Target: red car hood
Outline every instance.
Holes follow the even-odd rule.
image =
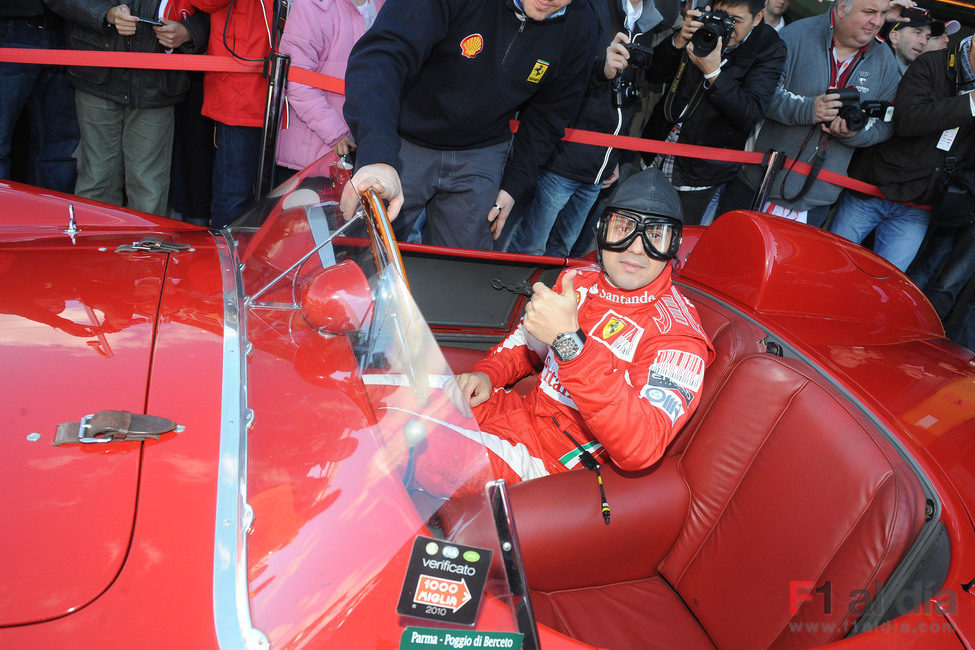
[[[0,232],[0,367],[4,372],[4,390],[16,408],[7,413],[0,443],[0,492],[4,495],[0,509],[0,558],[7,569],[0,583],[0,627],[58,618],[88,604],[110,586],[126,560],[132,534],[141,462],[141,445],[137,442],[52,446],[56,426],[107,408],[144,413],[153,339],[167,255],[147,252],[116,252],[117,247],[147,234],[78,234],[74,240],[55,230],[46,238],[12,231]]]

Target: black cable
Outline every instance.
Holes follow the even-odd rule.
[[[551,417],[556,426],[576,447],[580,453],[580,462],[588,469],[595,471],[601,498],[601,512],[606,525],[610,525],[610,508],[607,501],[599,463],[591,453],[583,448],[568,432],[559,425],[557,418],[553,415]]]
[[[224,26],[223,28],[222,35],[223,44],[225,48],[234,58],[247,62],[261,62],[267,64],[270,60],[270,51],[267,57],[255,59],[243,57],[237,54],[233,48],[229,44],[227,40],[227,33],[231,17],[236,1],[237,0],[230,0]],[[263,4],[261,10],[264,11]]]

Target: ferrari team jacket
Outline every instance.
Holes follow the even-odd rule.
[[[580,451],[566,433],[603,463],[608,459],[623,470],[639,470],[654,464],[698,405],[706,365],[713,359],[714,351],[700,325],[695,307],[672,286],[669,265],[650,285],[636,291],[622,291],[611,284],[598,266],[583,269],[575,278],[579,322],[587,337],[582,353],[570,361],[560,363],[550,349],[519,328],[473,367],[475,372],[485,372],[496,389],[511,385],[543,366],[536,383],[524,400],[524,408],[517,408],[517,394],[495,389],[491,399],[473,410],[483,431],[526,445],[533,458],[540,459],[550,474],[578,466]]]
[[[422,147],[441,150],[467,150],[497,144],[511,138],[509,121],[519,111],[520,127],[500,186],[517,199],[534,183],[538,171],[564,133],[564,127],[576,114],[595,59],[595,20],[587,2],[572,2],[561,15],[539,22],[529,19],[508,0],[388,0],[372,26],[352,49],[346,76],[345,116],[357,145],[357,166],[380,162],[398,166],[399,136]]]
[[[949,65],[949,60],[956,63],[961,53],[942,50],[920,55],[909,67],[898,88],[895,102],[894,121],[895,135],[887,141],[859,151],[854,156],[849,169],[852,177],[877,185],[887,199],[900,202],[931,203],[940,189],[941,169],[948,154],[960,160],[969,155],[975,145],[975,122],[968,94],[958,95],[957,65]],[[938,147],[944,133],[959,127],[959,131],[944,149]]]

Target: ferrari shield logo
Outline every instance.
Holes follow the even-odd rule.
[[[542,78],[549,67],[549,63],[540,59],[538,59],[533,67],[528,79],[529,82],[535,83],[539,83]]]
[[[628,362],[632,361],[637,347],[643,335],[644,329],[638,325],[632,320],[609,309],[588,333],[595,340],[605,345],[619,358]]]
[[[473,59],[477,54],[483,50],[483,36],[477,32],[464,38],[460,43],[461,52],[464,57]]]
[[[608,339],[625,327],[625,323],[619,319],[613,318],[606,323],[602,330],[602,339]]]

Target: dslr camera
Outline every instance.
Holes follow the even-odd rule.
[[[694,54],[699,57],[705,57],[715,49],[718,39],[722,38],[722,44],[727,45],[729,39],[734,32],[735,24],[734,19],[725,11],[720,9],[714,10],[708,10],[706,6],[697,8],[702,12],[696,20],[704,24],[694,32],[691,38]]]
[[[619,73],[611,82],[613,104],[614,108],[621,108],[632,101],[639,100],[642,96],[639,85],[631,78],[625,81],[623,79],[625,70]],[[629,53],[628,68],[636,69],[649,67],[652,60],[653,53],[652,49],[636,43],[622,43]]]
[[[860,131],[866,124],[870,117],[881,118],[888,122],[886,115],[888,108],[893,105],[889,102],[878,100],[866,100],[861,102],[859,90],[855,87],[851,86],[842,88],[832,89],[826,92],[838,94],[842,105],[839,110],[838,117],[843,118],[851,131]]]

